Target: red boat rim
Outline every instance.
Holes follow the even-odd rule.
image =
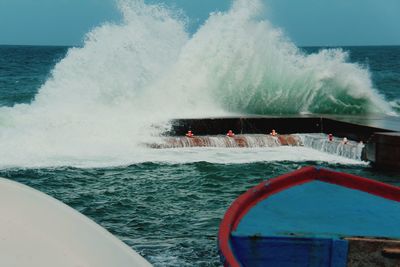
[[[400,202],[400,188],[377,181],[345,173],[337,172],[325,169],[309,166],[287,174],[265,181],[250,189],[236,199],[228,209],[224,216],[220,225],[218,236],[218,240],[220,252],[225,260],[225,266],[237,267],[241,266],[231,249],[230,243],[230,233],[236,229],[241,220],[251,208],[261,201],[283,190],[315,180],[338,185],[349,188],[361,191],[391,200]]]

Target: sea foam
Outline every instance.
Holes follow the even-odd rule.
[[[140,0],[118,2],[123,19],[118,23],[104,23],[87,34],[83,47],[71,48],[64,59],[57,64],[31,104],[25,104],[0,109],[0,166],[19,166],[100,165],[123,164],[145,160],[158,160],[142,144],[152,142],[169,127],[168,121],[173,118],[252,114],[280,114],[319,113],[342,114],[392,113],[391,107],[373,87],[369,71],[359,65],[348,62],[348,54],[340,49],[325,49],[315,54],[307,55],[294,45],[282,32],[263,17],[263,3],[258,0],[236,0],[229,11],[212,13],[204,24],[192,35],[185,30],[185,19],[178,13],[160,5],[148,5]]]

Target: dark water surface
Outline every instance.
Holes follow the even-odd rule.
[[[220,266],[217,250],[217,232],[220,221],[226,209],[235,198],[249,188],[264,180],[296,169],[302,166],[319,163],[313,162],[294,163],[290,162],[281,162],[238,164],[215,164],[200,162],[187,164],[163,164],[147,163],[115,168],[97,169],[60,168],[54,169],[17,169],[0,171],[1,176],[29,185],[58,199],[93,219],[136,250],[156,266]],[[368,177],[394,184],[400,185],[400,177],[398,173],[377,173],[368,167],[321,164],[322,166]]]
[[[13,106],[14,104],[25,103],[30,103],[40,87],[50,76],[50,71],[53,69],[54,65],[66,55],[68,47],[26,46],[0,46],[0,106]]]

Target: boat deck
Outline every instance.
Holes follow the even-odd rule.
[[[254,206],[242,219],[233,233],[234,236],[261,236],[338,238],[354,236],[360,236],[394,238],[400,238],[400,203],[360,191],[319,181],[312,181],[286,190],[273,195]]]
[[[278,266],[282,267],[303,266],[323,267],[328,266],[342,267],[347,266],[400,266],[400,230],[398,226],[400,219],[400,188],[358,176],[312,167],[305,167],[294,172],[262,182],[237,198],[228,209],[221,223],[219,234],[219,245],[223,262],[233,266]]]

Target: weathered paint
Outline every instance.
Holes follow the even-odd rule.
[[[219,235],[218,239],[220,251],[223,259],[226,266],[241,266],[240,261],[237,256],[231,243],[232,238],[232,234],[239,226],[241,221],[251,209],[259,203],[272,196],[290,188],[314,181],[321,181],[327,183],[361,191],[381,198],[385,201],[390,200],[394,201],[398,205],[400,201],[400,188],[372,180],[348,174],[334,172],[329,170],[319,169],[312,167],[306,167],[295,172],[278,177],[264,182],[249,190],[234,201],[226,213],[220,227]],[[347,225],[352,221],[346,221]],[[317,198],[314,202],[318,202]],[[299,238],[295,236],[293,239]],[[333,237],[332,239],[338,239]]]
[[[307,183],[287,189],[271,196],[253,206],[240,221],[236,229],[232,234],[236,236],[250,236],[254,235],[287,237],[291,236],[302,237],[335,238],[350,236],[362,236],[396,238],[400,238],[400,203],[361,191],[319,181],[312,181]]]
[[[340,267],[345,267],[346,263],[348,247],[348,242],[344,240],[316,238],[297,238],[275,237],[254,237],[232,236],[231,240],[231,244],[237,258],[243,266],[250,266],[254,267],[263,266],[268,266],[291,267],[295,266],[316,267],[325,267],[329,266]]]

